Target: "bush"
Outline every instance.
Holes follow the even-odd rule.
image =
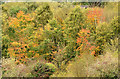
[[[9,54],[6,52],[8,52],[8,48],[10,43],[10,39],[8,35],[3,35],[2,38],[2,56],[6,58],[9,58]]]
[[[111,41],[109,40],[114,39],[117,36],[118,37],[118,33],[120,29],[118,27],[120,25],[118,24],[118,17],[116,17],[111,20],[111,22],[108,24],[106,22],[104,22],[100,24],[96,27],[96,34],[92,34],[91,39],[95,40],[97,46],[101,47],[99,49],[100,49],[100,51],[98,51],[99,54],[103,53],[104,45],[107,42],[111,43]],[[94,39],[93,38],[94,38]]]
[[[76,6],[73,11],[69,14],[69,16],[65,21],[69,28],[70,27],[74,27],[79,26],[80,28],[84,28],[82,27],[85,20],[85,17],[80,7],[78,6]]]
[[[116,16],[118,17],[114,17],[111,21],[109,25],[109,28],[111,28],[111,31],[110,31],[112,35],[111,37],[113,38],[117,36],[118,36],[119,31],[120,33],[120,27],[119,29],[120,23],[119,25],[120,21],[120,20],[117,19],[120,17]]]
[[[46,25],[50,19],[51,20],[53,18],[53,14],[51,10],[50,11],[50,7],[49,4],[45,3],[43,3],[41,7],[40,5],[35,11],[36,15],[37,13],[35,20],[36,18],[37,22],[36,20],[37,24],[42,24],[43,25],[43,29],[44,29],[44,25]],[[44,17],[43,18],[43,16],[44,16]]]
[[[45,63],[37,63],[36,67],[35,65],[33,71],[30,73],[35,77],[48,77],[54,73],[55,71],[55,66],[53,64],[49,63],[43,64]]]

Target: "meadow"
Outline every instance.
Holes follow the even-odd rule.
[[[93,3],[86,2],[72,2],[74,3],[68,2],[13,2],[5,3],[1,5],[2,7],[2,77],[50,77],[48,78],[57,77],[100,77],[113,78],[118,79],[118,52],[119,54],[118,47],[118,41],[120,28],[118,28],[119,24],[118,15],[118,2],[104,2],[98,6]],[[88,5],[88,8],[80,7],[83,5]]]

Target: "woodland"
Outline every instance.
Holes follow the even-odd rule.
[[[2,68],[0,68],[2,72],[1,77],[43,77],[47,78],[58,77],[103,77],[117,79],[118,77],[118,52],[119,54],[118,47],[118,40],[119,36],[120,28],[118,28],[119,24],[118,15],[118,2],[103,2],[98,5],[94,3],[90,2],[9,2],[7,3],[2,3],[1,8],[2,6],[2,28],[0,28],[2,31],[1,33],[2,37],[0,42],[2,50]]]

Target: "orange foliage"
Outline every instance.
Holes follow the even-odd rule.
[[[93,24],[96,23],[94,22],[99,23],[105,21],[105,17],[103,17],[103,9],[101,8],[92,8],[92,9],[88,11],[87,16],[89,21],[90,20],[92,25]]]
[[[90,31],[85,29],[83,29],[78,33],[79,37],[78,39],[77,37],[77,42],[76,42],[79,46],[77,49],[77,51],[80,51],[82,53],[86,51],[89,52],[91,52],[91,55],[95,55],[95,50],[99,48],[100,47],[97,47],[93,45],[90,44],[88,40],[88,39],[90,35],[89,36]]]
[[[17,14],[16,18],[10,17],[9,18],[9,27],[10,27],[14,28],[15,32],[16,38],[18,38],[18,40],[14,39],[11,39],[11,41],[13,41],[8,49],[8,53],[10,54],[10,57],[12,57],[16,58],[16,63],[23,63],[27,62],[28,54],[29,53],[33,53],[31,54],[36,56],[33,57],[38,57],[38,54],[34,54],[35,51],[31,50],[33,51],[31,52],[27,49],[30,49],[29,43],[31,42],[27,40],[31,39],[30,38],[28,34],[30,33],[28,32],[27,34],[27,32],[29,28],[26,27],[31,27],[28,25],[32,25],[31,26],[35,24],[32,22],[32,19],[29,14],[23,14],[25,13],[21,11],[20,10]],[[38,45],[35,41],[32,45],[32,47],[34,47],[38,46]]]

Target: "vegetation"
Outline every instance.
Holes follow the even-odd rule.
[[[48,78],[55,77],[105,77],[110,78],[108,77],[118,78],[118,52],[119,54],[118,47],[118,34],[120,30],[118,26],[119,26],[118,18],[117,14],[118,6],[117,8],[118,3],[101,3],[105,7],[99,6],[94,6],[86,8],[82,8],[81,5],[92,5],[92,3],[69,3],[62,2],[60,3],[56,2],[52,3],[44,2],[16,2],[14,3],[6,3],[2,4],[2,13],[3,11],[2,18],[2,61],[3,59],[2,68],[2,76],[5,77],[50,77]]]

